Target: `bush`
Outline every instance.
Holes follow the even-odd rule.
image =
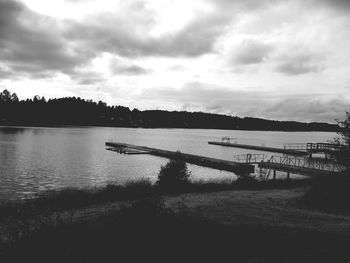
[[[161,166],[161,168],[159,172],[158,177],[157,185],[164,188],[171,189],[177,189],[184,186],[188,184],[190,175],[191,174],[188,170],[186,162],[182,160],[180,151],[179,153],[178,151],[174,159],[170,160],[165,166]]]
[[[343,174],[341,175],[325,176],[321,176],[314,179],[311,187],[305,194],[302,200],[304,204],[310,207],[327,210],[334,211],[341,211],[350,210],[350,176],[347,174]]]

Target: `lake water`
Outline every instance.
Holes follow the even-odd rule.
[[[256,151],[226,147],[212,145],[208,145],[208,140],[220,140],[224,136],[237,138],[237,142],[241,143],[281,147],[286,143],[325,142],[335,137],[336,133],[322,132],[282,132],[213,130],[199,129],[152,129],[130,128],[82,127],[56,128],[7,127],[0,127],[0,200],[27,198],[40,191],[68,187],[89,187],[100,186],[113,182],[120,183],[144,177],[156,180],[160,166],[166,163],[168,159],[147,155],[122,155],[106,150],[105,142],[111,139],[121,142],[170,150],[179,150],[185,153],[189,153],[229,160],[233,160],[233,155],[245,153],[262,153]],[[232,178],[236,176],[231,173],[197,166],[188,165],[194,179],[205,179]]]

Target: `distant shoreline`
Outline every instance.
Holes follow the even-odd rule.
[[[239,131],[255,131],[278,132],[336,132],[339,130],[306,130],[308,129],[302,130],[285,130],[263,129],[240,129],[220,128],[203,128],[181,127],[155,127],[133,126],[119,126],[97,125],[76,125],[72,124],[68,125],[58,125],[40,124],[36,125],[24,124],[15,124],[1,123],[0,121],[0,128],[124,128],[147,129],[175,129],[198,130],[216,130]]]
[[[311,122],[285,121],[270,120],[258,118],[200,112],[175,111],[159,110],[140,110],[136,109],[130,110],[130,108],[118,105],[110,106],[106,103],[101,101],[97,102],[74,97],[59,98],[46,100],[45,98],[37,96],[32,99],[23,100],[19,100],[16,94],[12,94],[5,90],[0,95],[0,125],[13,126],[51,127],[72,126],[120,127],[131,128],[170,128],[195,129],[248,130],[271,131],[327,131],[336,132],[340,130],[339,125],[322,122]]]

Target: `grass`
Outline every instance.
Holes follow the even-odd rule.
[[[0,206],[0,220],[9,216],[27,217],[41,213],[50,212],[56,210],[63,210],[77,208],[101,203],[124,200],[132,200],[148,196],[154,194],[151,182],[146,179],[135,181],[131,181],[121,185],[119,184],[109,184],[104,187],[96,188],[87,188],[83,189],[73,188],[67,188],[60,190],[45,191],[38,194],[35,198],[24,200],[3,202]]]
[[[38,194],[36,198],[27,200],[8,202],[3,202],[0,206],[0,221],[5,218],[12,217],[30,217],[42,213],[49,213],[53,211],[73,209],[91,205],[95,205],[110,202],[127,200],[131,200],[162,195],[195,192],[211,192],[227,190],[244,190],[275,189],[285,189],[305,186],[309,184],[309,179],[292,181],[288,180],[260,181],[250,178],[242,178],[237,180],[231,180],[191,181],[174,188],[164,187],[158,185],[152,184],[150,180],[146,179],[142,179],[137,181],[131,181],[123,185],[117,184],[109,184],[103,187],[97,188],[88,188],[84,189],[70,188],[59,190],[42,192]]]
[[[55,225],[42,225],[35,233],[21,237],[10,244],[5,245],[0,253],[0,262],[87,262],[215,262],[346,262],[350,257],[348,246],[350,238],[299,229],[263,226],[259,225],[223,225],[196,217],[186,213],[186,208],[181,208],[179,214],[166,209],[161,199],[157,197],[134,201],[132,206],[88,221],[80,222],[62,222]]]
[[[328,211],[339,212],[346,211],[350,211],[350,178],[349,174],[341,174],[343,175],[325,176],[314,178],[311,182],[311,186],[306,192],[301,201],[301,203],[309,207]]]
[[[101,188],[87,189],[67,189],[42,193],[36,199],[23,201],[19,203],[6,204],[0,208],[0,214],[7,213],[8,222],[14,222],[10,229],[13,238],[9,240],[0,239],[0,262],[142,262],[310,262],[346,262],[350,260],[350,236],[325,233],[303,228],[262,225],[257,222],[253,224],[225,225],[200,218],[190,211],[184,203],[178,203],[178,209],[171,210],[163,204],[162,195],[174,194],[186,192],[211,192],[225,190],[234,190],[285,189],[309,185],[311,180],[295,180],[257,181],[250,178],[242,178],[236,181],[227,180],[190,182],[176,189],[161,188],[147,180],[132,182],[122,185],[111,184]],[[51,213],[55,210],[76,208],[89,205],[103,203],[118,200],[132,200],[123,208],[94,217],[78,221],[68,216],[48,220],[45,216],[37,217],[33,220],[26,220],[27,217],[34,216],[36,212]],[[23,220],[12,221],[13,216],[22,218]],[[334,189],[339,186],[339,182],[334,185]]]

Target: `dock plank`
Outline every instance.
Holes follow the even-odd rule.
[[[287,149],[271,147],[261,146],[253,145],[241,144],[235,143],[219,142],[213,141],[209,141],[208,144],[215,145],[231,147],[247,149],[262,151],[280,153],[286,154],[290,155],[301,156],[309,155],[308,154],[306,151],[302,151]]]
[[[190,154],[184,153],[181,152],[181,157],[185,162],[201,166],[206,167],[232,172],[239,175],[254,173],[255,168],[254,165],[237,163],[237,162],[230,161],[208,157]],[[156,156],[168,158],[173,158],[179,155],[176,151],[165,150],[143,146],[139,146],[130,144],[115,142],[106,142],[105,145],[109,147],[116,148],[121,148],[126,147],[126,148],[149,152],[149,154]]]

